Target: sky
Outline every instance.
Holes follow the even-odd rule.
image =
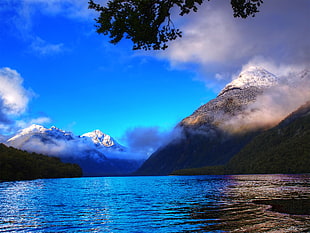
[[[164,51],[133,51],[131,42],[125,40],[116,45],[109,44],[109,38],[96,33],[94,20],[98,15],[93,10],[89,10],[87,0],[0,0],[0,135],[12,135],[18,130],[34,123],[48,127],[55,126],[78,135],[98,129],[114,138],[123,145],[138,144],[142,141],[151,144],[157,141],[184,118],[191,114],[201,105],[216,97],[217,93],[245,67],[250,64],[258,65],[279,76],[310,67],[310,0],[275,0],[265,1],[256,17],[245,19],[233,18],[229,1],[221,0],[205,1],[196,13],[181,17],[177,15],[177,10],[173,11],[173,21],[183,32],[183,38],[169,43],[169,48]],[[103,0],[97,2],[105,4]]]

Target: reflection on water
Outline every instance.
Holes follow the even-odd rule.
[[[271,211],[269,206],[254,203],[253,200],[294,199],[310,199],[310,175],[242,175],[234,176],[142,177],[113,177],[91,178],[56,179],[0,183],[0,232],[18,231],[25,232],[166,232],[310,232],[310,215],[291,215]]]

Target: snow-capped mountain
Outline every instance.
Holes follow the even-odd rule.
[[[194,113],[182,120],[177,126],[182,135],[175,140],[160,148],[152,154],[138,170],[136,175],[166,175],[177,169],[193,168],[197,167],[219,165],[225,164],[249,142],[252,138],[263,130],[269,129],[274,126],[288,114],[295,109],[306,102],[307,98],[310,98],[309,85],[303,85],[307,88],[297,90],[290,92],[292,87],[302,86],[301,83],[310,78],[310,73],[306,71],[299,74],[295,74],[291,79],[296,85],[280,83],[280,78],[260,67],[251,66],[242,71],[239,76],[224,87],[215,99],[211,100],[197,109]],[[279,116],[278,122],[274,120],[275,115]],[[302,97],[297,101],[298,97]]]
[[[16,135],[11,138],[7,140],[7,144],[17,147],[21,149],[28,143],[28,141],[34,138],[38,138],[46,142],[48,141],[52,142],[56,144],[56,141],[60,140],[67,141],[75,141],[90,147],[95,148],[94,145],[98,149],[102,150],[109,149],[109,151],[113,150],[118,151],[125,151],[126,149],[118,143],[110,136],[104,133],[99,130],[96,130],[92,132],[86,133],[80,136],[76,136],[71,132],[65,131],[53,126],[50,128],[46,128],[43,126],[35,124],[19,131]]]
[[[278,78],[273,74],[261,67],[255,66],[250,66],[245,70],[240,73],[238,77],[224,87],[218,96],[219,96],[230,90],[237,89],[245,89],[251,87],[263,88],[267,88],[275,85],[278,84]]]
[[[55,127],[47,128],[34,124],[20,131],[14,136],[6,141],[6,145],[10,146],[30,152],[34,152],[61,158],[65,162],[74,162],[79,164],[82,168],[85,175],[106,175],[127,174],[138,168],[141,162],[130,156],[126,148],[115,141],[112,137],[97,130],[78,136],[74,135],[72,132],[68,132]]]
[[[124,151],[127,149],[121,145],[114,140],[111,136],[103,133],[102,131],[98,130],[94,130],[94,131],[87,133],[84,134],[79,137],[84,138],[90,138],[92,141],[97,147],[110,148],[116,151]]]
[[[86,133],[80,136],[83,137],[87,137],[91,138],[93,142],[97,145],[99,145],[107,147],[111,147],[115,145],[115,143],[113,139],[108,135],[105,134],[99,130],[95,130],[92,132]]]
[[[8,139],[6,143],[7,145],[12,146],[19,149],[23,149],[24,145],[33,137],[40,137],[40,136],[46,140],[46,141],[54,139],[60,140],[58,139],[67,140],[73,140],[76,138],[75,137],[71,132],[67,132],[57,128],[53,126],[49,129],[37,124],[32,124],[32,125],[26,128],[19,131],[16,135],[11,138]]]
[[[214,128],[219,128],[223,130],[233,131],[240,130],[235,127],[241,125],[243,126],[239,129],[244,131],[245,129],[242,124],[242,120],[248,117],[249,115],[258,110],[256,106],[250,107],[263,92],[278,84],[278,78],[274,75],[262,68],[252,66],[240,73],[237,79],[234,80],[225,86],[216,98],[210,101],[199,108],[191,115],[181,121],[180,125],[183,127],[187,127],[193,129],[205,131],[209,131]],[[239,121],[237,125],[235,121]]]

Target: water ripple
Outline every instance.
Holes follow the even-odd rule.
[[[264,200],[301,198],[310,200],[310,175],[249,175],[247,176],[203,176],[181,177],[117,177],[54,179],[0,183],[0,232],[310,232],[310,216],[285,214],[272,211],[269,206],[258,202]]]

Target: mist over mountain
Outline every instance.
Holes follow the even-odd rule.
[[[110,136],[105,134],[98,130],[84,134],[80,136],[76,136],[70,132],[64,131],[55,127],[47,128],[35,124],[22,130],[14,136],[7,140],[5,144],[10,146],[30,152],[34,152],[60,158],[62,161],[76,163],[82,167],[84,176],[118,175],[128,174],[136,170],[141,164],[144,161],[130,154],[130,152],[126,148],[118,143]]]
[[[166,175],[175,170],[189,168],[195,168],[213,165],[224,165],[257,135],[262,132],[275,126],[289,114],[310,99],[310,72],[307,70],[297,73],[292,73],[286,77],[279,77],[269,72],[262,67],[248,66],[240,73],[238,77],[224,87],[217,97],[199,108],[191,115],[180,122],[177,127],[181,132],[182,136],[175,140],[160,148],[154,153],[148,159],[138,170],[135,174],[140,175]]]
[[[261,67],[253,66],[247,66],[241,73],[221,90],[216,98],[201,106],[192,114],[181,121],[171,133],[161,133],[156,129],[135,129],[134,134],[140,132],[138,139],[131,131],[126,134],[127,140],[132,148],[128,149],[117,142],[110,136],[98,130],[78,136],[55,127],[47,128],[40,125],[33,125],[22,130],[17,134],[6,141],[5,145],[32,152],[58,157],[64,162],[77,163],[83,170],[83,176],[124,175],[132,174],[139,175],[167,175],[176,170],[190,168],[197,168],[206,166],[223,165],[230,161],[233,156],[237,154],[258,135],[267,130],[274,127],[288,115],[310,99],[310,70],[304,70],[298,73],[294,72],[284,77],[273,74]],[[141,157],[141,151],[145,151],[146,146],[151,150],[161,145],[146,161],[145,155]]]
[[[222,174],[275,174],[310,173],[310,149],[309,145],[310,137],[310,101],[307,102],[287,117],[276,126],[259,134],[238,153],[226,164],[221,166],[209,166],[198,168],[193,168],[177,170],[172,173],[175,175],[199,175]]]
[[[240,174],[249,173],[306,173],[310,172],[310,149],[309,145],[310,137],[310,101],[303,105],[287,117],[277,126],[262,133],[256,137],[237,154],[231,159],[227,165],[227,170],[231,171],[230,173]]]

